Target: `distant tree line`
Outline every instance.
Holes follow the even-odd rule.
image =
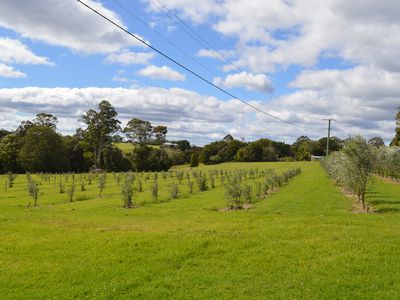
[[[58,121],[56,117],[47,113],[39,113],[33,120],[23,121],[14,132],[0,130],[0,173],[12,172],[16,173],[29,172],[85,172],[98,169],[110,171],[157,171],[168,170],[172,165],[189,164],[193,167],[197,166],[199,162],[206,164],[216,164],[226,162],[250,162],[304,160],[310,160],[312,155],[319,156],[325,155],[327,138],[313,140],[306,136],[301,136],[291,145],[283,142],[275,141],[265,138],[250,142],[244,142],[236,139],[231,135],[227,135],[220,141],[211,142],[203,147],[192,146],[188,140],[170,141],[170,145],[166,147],[168,128],[162,125],[153,126],[149,121],[133,118],[122,129],[116,109],[106,100],[99,102],[97,110],[91,109],[82,115],[81,120],[85,126],[77,129],[75,135],[61,135],[57,129]],[[334,152],[342,149],[346,141],[332,136],[330,142],[330,151]],[[395,118],[397,123],[396,134],[390,145],[396,146],[400,145],[400,111]],[[132,150],[128,152],[121,150],[117,145],[124,141],[133,144]],[[367,142],[377,147],[385,145],[381,137],[374,137]]]
[[[207,164],[215,164],[232,161],[241,162],[258,162],[287,161],[296,160],[300,161],[305,160],[310,160],[312,155],[320,156],[325,155],[327,138],[323,138],[315,141],[305,136],[301,136],[291,145],[283,142],[279,142],[264,138],[248,143],[234,139],[231,135],[227,135],[220,141],[213,142],[204,146],[200,154],[200,162]],[[339,151],[343,146],[344,142],[335,136],[330,139],[330,151]]]
[[[159,125],[153,127],[150,122],[134,118],[130,120],[125,128],[121,128],[120,122],[117,118],[118,114],[113,106],[107,101],[101,101],[96,110],[91,109],[81,116],[81,120],[86,126],[77,129],[75,135],[61,135],[58,131],[58,118],[48,113],[39,113],[33,120],[23,121],[14,132],[0,130],[0,173],[11,172],[15,173],[34,172],[86,172],[91,170],[100,169],[110,171],[155,171],[168,170],[172,165],[189,163],[193,152],[199,151],[199,147],[192,147],[188,141],[176,141],[174,149],[165,149],[159,146],[165,142],[168,130],[166,126]],[[133,146],[133,150],[127,153],[118,148],[117,144],[125,140],[117,133],[123,133]]]

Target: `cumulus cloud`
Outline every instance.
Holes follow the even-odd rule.
[[[64,132],[71,133],[80,125],[77,121],[84,112],[97,106],[98,102],[105,99],[111,102],[116,108],[119,113],[119,117],[124,123],[135,116],[150,121],[154,124],[163,124],[168,125],[170,138],[186,138],[196,143],[203,144],[214,138],[222,138],[231,128],[235,128],[240,120],[247,118],[250,111],[235,100],[227,101],[222,101],[214,97],[202,95],[185,89],[141,88],[132,89],[122,88],[49,88],[27,87],[25,88],[0,89],[0,126],[9,129],[15,129],[22,117],[28,119],[41,112],[47,112],[56,115],[62,122]],[[12,115],[19,116],[13,119]]]
[[[17,70],[16,70],[11,66],[10,66],[0,63],[0,77],[19,78],[26,77],[26,74]]]
[[[9,64],[22,64],[45,65],[54,65],[47,57],[43,57],[35,55],[28,47],[18,40],[5,37],[0,37],[0,77],[19,78],[26,77],[26,74],[17,70]]]
[[[5,37],[0,37],[0,62],[11,64],[13,63],[18,64],[23,64],[46,65],[54,65],[47,57],[43,57],[35,55],[29,48],[20,41],[16,39],[13,39]]]
[[[165,65],[160,67],[154,65],[150,65],[138,71],[139,76],[147,77],[158,80],[180,81],[184,81],[187,77],[185,75],[176,71]]]
[[[400,71],[400,62],[397,58],[397,50],[400,46],[400,19],[396,17],[400,9],[400,2],[396,0],[389,0],[382,2],[371,0],[362,1],[332,0],[323,1],[315,0],[303,0],[297,1],[275,0],[270,1],[258,0],[213,1],[214,10],[207,9],[210,3],[204,4],[202,8],[196,8],[186,5],[186,1],[174,0],[166,3],[169,8],[178,10],[182,16],[190,18],[195,22],[212,20],[212,26],[216,31],[224,36],[237,39],[236,53],[240,56],[225,68],[229,70],[244,68],[254,72],[273,72],[278,68],[286,68],[291,65],[299,65],[309,67],[317,63],[320,57],[329,54],[355,63],[366,64],[373,64],[382,68]]]
[[[254,111],[235,100],[223,101],[217,98],[199,94],[189,90],[174,88],[168,89],[158,88],[50,88],[29,87],[25,88],[0,89],[0,127],[14,129],[22,119],[28,119],[40,112],[49,112],[59,117],[63,132],[72,133],[80,125],[77,121],[84,112],[97,106],[98,102],[105,99],[111,102],[116,108],[124,125],[130,118],[137,117],[148,120],[155,124],[163,124],[168,126],[170,139],[187,139],[197,144],[203,144],[223,138],[228,132],[238,138],[244,137],[248,141],[266,137],[281,141],[292,142],[301,135],[307,135],[312,138],[320,138],[326,135],[326,125],[323,119],[329,116],[339,120],[333,124],[333,134],[344,139],[351,134],[362,134],[368,137],[381,136],[388,142],[392,138],[395,126],[394,119],[399,95],[390,95],[378,102],[371,98],[352,98],[335,95],[332,91],[322,94],[314,87],[301,90],[266,103],[254,101],[250,103],[285,120],[289,120],[307,128],[299,128],[285,124]],[[347,78],[347,74],[343,73],[341,78]]]
[[[141,64],[145,65],[149,64],[149,62],[155,55],[154,53],[146,52],[140,52],[120,51],[122,52],[115,53],[111,53],[104,58],[104,62],[108,63],[112,63],[124,65]]]
[[[257,90],[265,92],[272,92],[273,90],[272,83],[270,79],[264,74],[252,74],[245,71],[240,73],[232,74],[227,75],[224,79],[220,77],[215,77],[213,80],[214,84],[224,87],[229,88],[243,87],[249,90]]]
[[[110,24],[76,1],[69,1],[47,0],[38,1],[32,0],[21,1],[9,0],[4,0],[0,2],[0,26],[14,31],[18,33],[23,37],[41,41],[54,45],[66,47],[73,50],[85,53],[103,53],[114,52],[130,46],[138,46],[139,43]],[[126,28],[124,24],[117,14],[106,8],[99,2],[90,0],[86,0],[86,2],[117,23]]]

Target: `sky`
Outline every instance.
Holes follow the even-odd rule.
[[[0,128],[13,130],[24,120],[32,119],[39,112],[53,113],[59,120],[59,130],[64,134],[73,134],[76,128],[84,126],[79,121],[81,115],[89,109],[95,109],[100,100],[108,100],[117,110],[123,125],[132,118],[148,120],[154,125],[167,125],[170,140],[186,139],[198,145],[221,139],[228,134],[246,141],[265,138],[291,143],[304,134],[316,140],[327,135],[327,118],[333,118],[332,134],[341,138],[361,134],[368,138],[380,136],[388,143],[394,135],[395,122],[394,117],[400,104],[400,61],[398,53],[400,46],[400,0],[202,0],[82,0],[124,28],[206,79],[240,99],[286,122],[279,121],[253,109],[199,79],[106,21],[75,0],[1,0],[0,5]]]

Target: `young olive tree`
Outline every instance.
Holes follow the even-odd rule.
[[[373,167],[373,157],[371,149],[366,140],[360,136],[356,136],[347,142],[344,148],[343,147],[343,152],[347,155],[348,159],[348,163],[346,167],[351,174],[353,183],[353,191],[357,196],[360,203],[361,201],[364,211],[365,209],[365,196],[367,184]]]
[[[106,181],[106,175],[105,173],[101,173],[98,178],[98,185],[100,198],[102,195],[102,193],[105,187]]]
[[[133,196],[133,181],[132,177],[128,176],[126,176],[124,181],[123,184],[121,192],[124,205],[124,208],[132,208],[133,204],[133,200],[132,202]]]
[[[372,171],[374,166],[374,152],[372,148],[362,136],[355,136],[348,141],[340,152],[336,152],[330,155],[322,161],[322,164],[325,168],[330,176],[340,185],[350,190],[358,198],[358,202],[361,203],[364,210],[366,209],[365,200],[366,189]]]
[[[30,196],[31,196],[34,201],[34,205],[35,207],[37,206],[37,202],[38,198],[39,190],[37,183],[36,184],[33,180],[29,180],[28,183],[28,192]]]

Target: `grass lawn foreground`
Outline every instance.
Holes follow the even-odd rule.
[[[318,163],[241,163],[199,167],[204,170],[255,167],[283,170],[300,166],[302,173],[250,209],[238,211],[219,211],[215,209],[227,206],[222,187],[160,203],[147,203],[144,197],[139,208],[123,209],[119,186],[108,184],[101,198],[96,196],[96,191],[88,190],[89,197],[68,203],[64,194],[39,195],[39,207],[26,207],[29,200],[24,183],[24,175],[19,175],[13,188],[5,193],[1,186],[0,200],[0,299],[9,299],[209,299],[395,299],[400,297],[400,217],[397,210],[400,202],[392,203],[400,191],[400,186],[376,178],[368,193],[369,201],[381,209],[380,213],[364,214],[351,212],[352,200],[343,196]]]

